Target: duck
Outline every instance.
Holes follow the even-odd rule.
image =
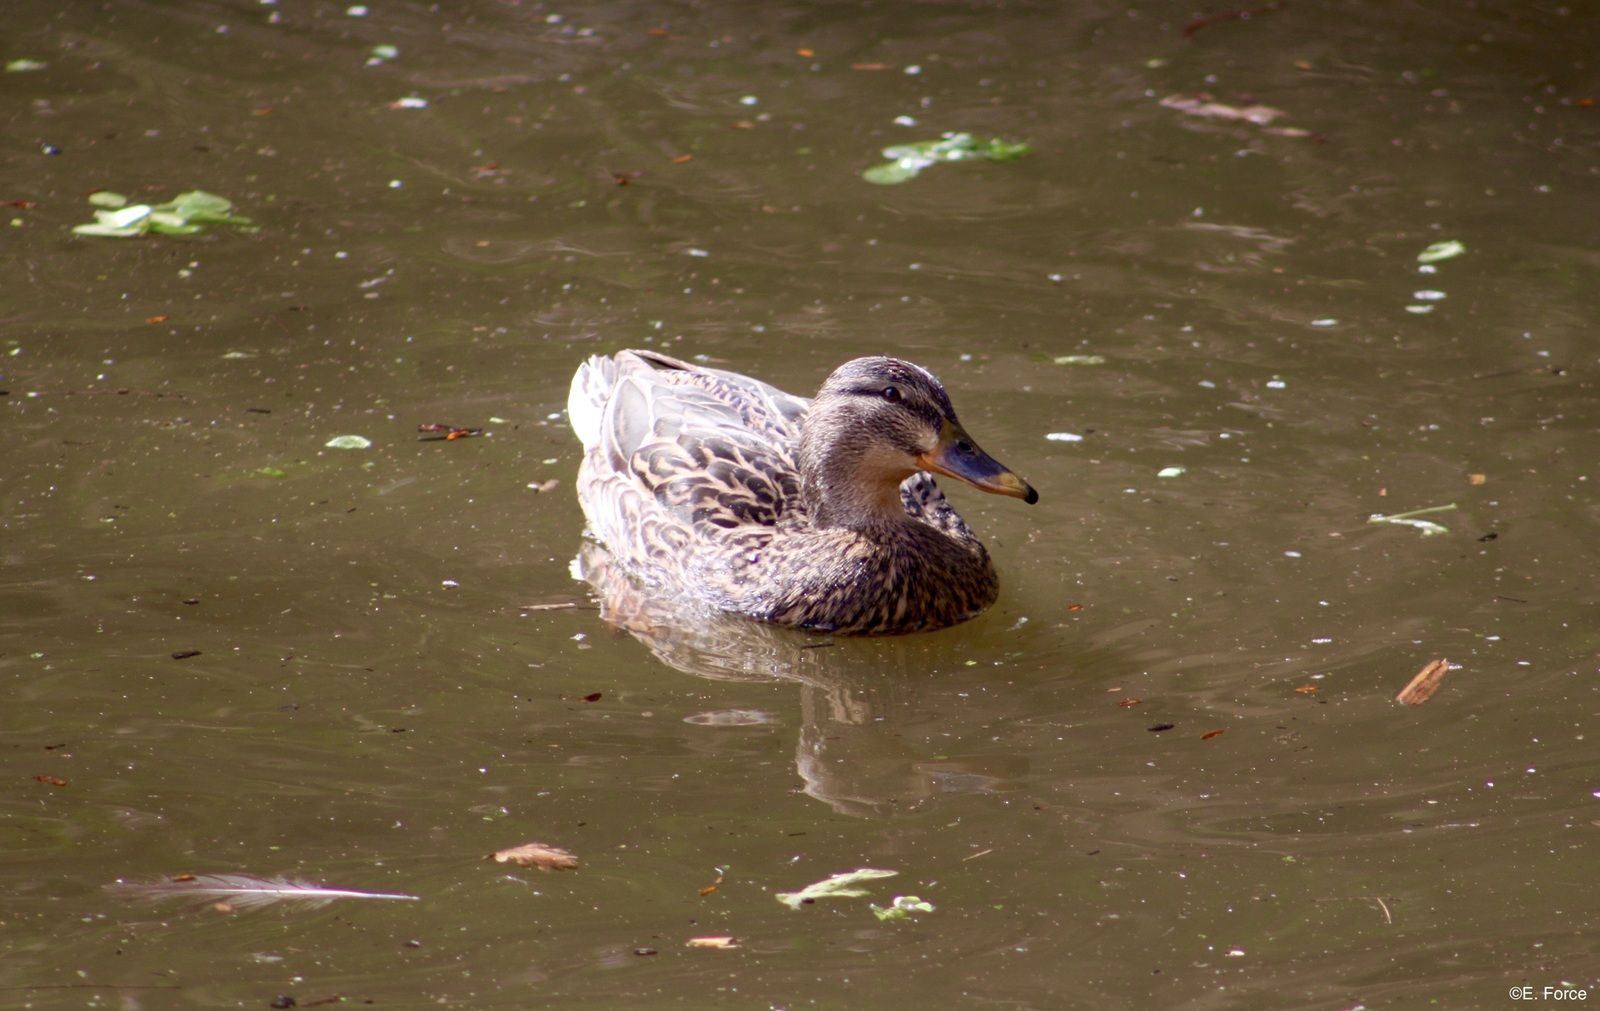
[[[568,397],[568,419],[584,450],[576,485],[589,535],[642,590],[686,612],[727,613],[816,632],[852,635],[901,634],[943,628],[974,617],[997,600],[999,582],[988,551],[943,495],[933,475],[950,477],[988,493],[1038,502],[1035,489],[976,445],[958,419],[945,388],[932,372],[911,362],[888,356],[859,357],[835,368],[812,399],[796,396],[750,376],[680,360],[650,349],[592,356],[577,368]]]

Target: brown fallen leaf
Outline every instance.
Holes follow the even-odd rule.
[[[32,777],[38,782],[55,787],[67,787],[68,781],[62,778],[55,776],[46,774],[42,774]]]
[[[1119,699],[1118,703],[1119,707],[1130,707],[1142,704],[1142,700],[1137,698],[1130,698]]]
[[[1315,694],[1318,690],[1317,686],[1308,684],[1296,687],[1294,691],[1301,694]]]
[[[1398,702],[1408,705],[1419,705],[1427,701],[1436,691],[1451,666],[1446,658],[1438,658],[1427,663],[1395,697]]]
[[[1487,480],[1486,474],[1480,473],[1469,474],[1469,484],[1473,486],[1480,486],[1485,484]]]
[[[732,936],[707,936],[688,939],[686,943],[687,947],[698,948],[727,949],[740,947],[738,939]]]
[[[145,322],[148,324],[158,324],[170,320],[170,314],[156,314],[146,318]]]
[[[575,855],[563,849],[535,842],[494,852],[491,856],[494,861],[500,863],[508,863],[526,867],[536,867],[542,871],[559,870],[577,870],[578,860]]]
[[[809,58],[814,56],[816,52],[812,49],[807,47],[803,47],[796,50],[796,54],[802,57]]]
[[[1225,733],[1223,729],[1216,729],[1203,733],[1201,736],[1201,740],[1211,740]]]
[[[671,159],[671,164],[683,164],[693,160],[694,156],[686,153],[673,156]]]

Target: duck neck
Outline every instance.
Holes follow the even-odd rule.
[[[879,454],[838,440],[829,441],[816,435],[812,426],[804,426],[800,449],[801,497],[813,525],[821,529],[844,528],[867,534],[900,526],[909,520],[900,493],[900,483],[913,473],[900,465],[876,458]]]

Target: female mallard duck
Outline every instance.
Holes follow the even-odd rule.
[[[940,628],[972,617],[994,602],[999,585],[987,552],[943,496],[927,470],[957,478],[988,492],[1038,501],[1034,489],[977,447],[963,429],[939,380],[918,365],[888,357],[858,358],[837,368],[810,402],[740,374],[693,365],[649,350],[588,359],[574,376],[568,406],[570,422],[586,449],[576,486],[593,535],[623,568],[651,591],[691,604],[797,627],[844,633],[900,633]]]

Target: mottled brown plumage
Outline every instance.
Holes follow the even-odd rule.
[[[844,364],[830,376],[812,402],[743,375],[694,365],[650,351],[624,351],[613,357],[594,357],[577,369],[569,399],[569,417],[586,450],[577,488],[592,534],[630,576],[654,594],[668,595],[685,606],[733,612],[785,625],[846,633],[900,633],[938,628],[972,617],[994,601],[998,582],[987,553],[926,472],[934,469],[991,492],[1038,500],[1031,487],[977,448],[962,429],[941,383],[922,367],[889,357],[860,358]]]

